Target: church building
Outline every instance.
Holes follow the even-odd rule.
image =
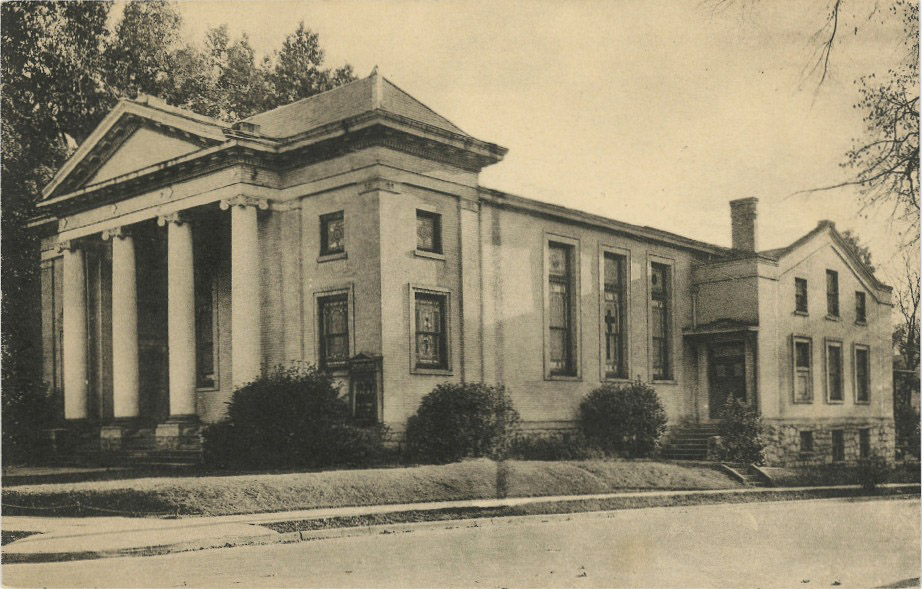
[[[506,386],[528,430],[572,429],[580,400],[603,382],[649,381],[666,407],[671,426],[712,426],[727,398],[739,398],[757,408],[765,423],[770,464],[806,464],[851,461],[873,453],[893,457],[891,288],[879,282],[827,220],[784,249],[758,250],[756,198],[730,202],[731,248],[484,188],[478,172],[501,161],[507,149],[473,137],[375,72],[368,77],[230,125],[147,97],[119,102],[44,189],[33,225],[41,235],[42,320],[45,379],[59,397],[66,429],[103,452],[198,452],[202,427],[221,419],[233,391],[273,365],[316,364],[334,375],[358,419],[386,423],[397,438],[425,395],[441,382],[479,381]]]

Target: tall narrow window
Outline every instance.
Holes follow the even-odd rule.
[[[603,327],[605,335],[604,347],[606,376],[613,378],[627,378],[628,370],[626,362],[626,340],[625,303],[626,280],[625,275],[626,260],[624,256],[614,254],[606,252],[604,256],[604,284]]]
[[[832,460],[835,462],[841,462],[845,460],[845,453],[844,430],[831,430]]]
[[[345,365],[349,356],[349,339],[348,294],[342,294],[318,298],[319,331],[320,336],[319,347],[320,352],[319,357],[320,367],[326,369],[341,367]]]
[[[343,211],[337,211],[320,217],[321,247],[320,255],[328,255],[342,253],[345,251],[344,233],[344,215]]]
[[[446,296],[430,293],[416,292],[415,297],[415,345],[416,355],[415,364],[416,368],[448,369],[448,362],[446,328],[445,322]]]
[[[839,292],[838,275],[836,271],[828,270],[826,272],[827,296],[827,314],[832,317],[839,317]]]
[[[416,214],[417,250],[433,253],[442,253],[441,226],[441,215],[427,211],[417,209]]]
[[[202,389],[212,389],[218,387],[217,369],[218,365],[217,328],[217,275],[221,260],[217,235],[207,235],[195,245],[194,281],[196,362],[196,387]]]
[[[858,429],[859,437],[859,458],[864,459],[869,458],[871,454],[871,442],[870,429],[866,428]]]
[[[797,313],[808,314],[808,302],[807,279],[795,278],[795,310]]]
[[[806,338],[794,338],[793,345],[793,357],[794,371],[793,377],[794,385],[794,402],[811,402],[813,398],[812,387],[812,362],[811,341]]]
[[[856,291],[855,296],[855,304],[856,322],[861,324],[866,323],[867,317],[866,294],[861,291]]]
[[[668,380],[672,379],[671,334],[671,286],[670,267],[664,264],[651,263],[651,281],[652,339],[652,364],[654,380]]]
[[[548,248],[549,328],[549,348],[548,353],[550,373],[554,375],[575,375],[573,321],[572,246],[552,242]]]
[[[861,345],[856,345],[855,350],[854,366],[855,374],[855,403],[870,403],[870,373],[869,348]]]
[[[827,399],[830,402],[841,402],[844,400],[843,389],[843,376],[842,372],[843,366],[842,350],[841,343],[836,341],[828,341],[826,345]]]

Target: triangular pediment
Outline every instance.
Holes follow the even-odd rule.
[[[120,176],[200,150],[202,146],[184,139],[173,136],[163,132],[145,127],[139,127],[102,163],[94,174],[86,181],[86,185],[92,185]]]
[[[107,182],[222,143],[228,140],[224,134],[228,126],[216,120],[170,106],[163,102],[152,98],[144,98],[138,101],[122,100],[78,148],[43,191],[43,198],[66,194],[91,186]]]

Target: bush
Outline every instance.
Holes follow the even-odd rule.
[[[590,445],[610,455],[622,455],[633,458],[652,456],[658,449],[660,440],[666,428],[666,413],[654,389],[645,383],[636,381],[627,385],[604,384],[587,395],[581,402],[579,411],[580,430]]]
[[[526,434],[517,436],[512,442],[508,454],[509,458],[524,460],[549,461],[566,460],[583,460],[598,459],[604,457],[603,452],[589,445],[582,433],[576,432],[565,432],[563,433],[549,433],[545,434],[535,433]]]
[[[54,403],[45,384],[39,381],[26,378],[17,378],[4,374],[2,390],[2,452],[2,459],[4,466],[14,464],[36,464],[46,458],[49,450],[47,443],[41,438],[42,430],[54,426],[55,420]]]
[[[884,458],[877,455],[872,455],[867,458],[859,459],[857,467],[857,474],[859,483],[865,491],[874,492],[879,485],[888,482],[891,470],[890,466]]]
[[[378,461],[383,455],[384,426],[361,427],[356,424],[346,401],[340,398],[338,389],[328,375],[309,366],[296,368],[277,367],[264,376],[234,391],[225,420],[205,429],[203,451],[205,461],[216,466],[254,468],[300,467],[316,468],[337,465],[364,465]]]
[[[757,412],[743,400],[730,398],[720,413],[718,455],[720,460],[732,462],[742,462],[752,464],[763,464],[765,443],[762,437],[762,424],[761,419]]]
[[[445,463],[468,457],[502,457],[509,446],[519,420],[519,416],[503,387],[495,387],[479,383],[443,383],[424,397],[415,415],[411,416],[407,423],[406,439],[408,456],[413,460],[424,462]]]

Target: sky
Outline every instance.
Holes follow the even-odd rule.
[[[274,1],[180,1],[190,39],[201,39],[206,28],[226,23],[234,37],[245,31],[258,54],[272,53],[300,21],[319,34],[329,67],[352,63],[357,75],[366,76],[376,64],[385,77],[475,137],[509,148],[506,158],[480,174],[485,186],[727,246],[730,242],[729,200],[752,196],[759,197],[759,249],[785,246],[813,228],[820,219],[832,219],[839,229],[853,228],[870,248],[886,282],[899,237],[886,209],[862,215],[854,188],[797,196],[798,191],[839,183],[847,177],[839,163],[863,129],[855,80],[863,75],[883,72],[900,58],[902,24],[874,0],[845,0],[826,82],[818,86],[819,72],[809,73],[822,41],[813,35],[826,23],[827,1],[777,0],[710,0],[418,1],[414,0]]]

